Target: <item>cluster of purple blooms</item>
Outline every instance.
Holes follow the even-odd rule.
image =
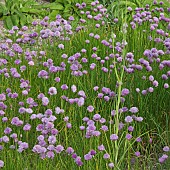
[[[30,32],[29,27],[23,26],[20,30],[16,25],[8,32],[11,37],[15,35],[17,38],[6,39],[5,43],[0,43],[0,51],[4,58],[0,58],[0,75],[10,88],[6,88],[0,95],[0,117],[2,117],[4,135],[0,139],[0,151],[8,143],[10,144],[9,149],[16,149],[20,154],[31,147],[32,151],[37,154],[43,159],[48,158],[52,159],[58,154],[67,153],[79,167],[83,165],[82,157],[78,156],[73,147],[65,147],[63,143],[58,141],[61,132],[56,126],[59,116],[63,117],[62,124],[70,131],[73,127],[70,116],[66,116],[67,112],[62,106],[55,107],[50,104],[55,100],[60,100],[68,105],[80,108],[86,107],[85,111],[89,116],[85,116],[82,120],[83,124],[79,128],[85,138],[91,140],[91,138],[98,139],[104,134],[109,136],[110,142],[114,143],[122,139],[122,129],[126,127],[127,132],[124,136],[127,142],[135,141],[139,143],[142,141],[142,137],[135,137],[133,134],[135,122],[142,122],[144,118],[139,116],[140,110],[136,107],[128,108],[124,106],[120,107],[117,114],[115,110],[111,110],[111,115],[102,116],[101,111],[96,108],[95,103],[87,105],[88,101],[88,93],[75,84],[65,84],[59,75],[68,70],[71,77],[75,78],[80,77],[86,77],[92,74],[96,74],[100,70],[106,77],[114,74],[115,66],[119,72],[122,68],[128,75],[145,69],[149,73],[148,80],[151,84],[151,86],[143,90],[136,88],[136,92],[145,95],[148,93],[153,93],[155,88],[159,86],[159,83],[152,74],[156,63],[161,71],[170,67],[170,60],[163,58],[170,53],[170,42],[169,33],[159,28],[159,23],[164,21],[167,25],[167,30],[170,30],[170,19],[165,17],[163,13],[165,8],[155,8],[151,12],[148,5],[144,8],[136,8],[133,16],[133,20],[130,24],[132,29],[136,29],[146,22],[150,22],[150,32],[155,31],[158,36],[152,41],[163,45],[164,50],[159,50],[156,48],[146,49],[143,54],[145,58],[141,58],[137,61],[133,52],[127,52],[125,56],[123,52],[128,43],[125,41],[120,42],[116,41],[114,46],[111,38],[101,39],[102,36],[96,33],[90,32],[85,42],[87,48],[83,48],[70,56],[64,53],[66,47],[63,43],[58,43],[56,49],[62,53],[57,64],[55,57],[54,59],[48,57],[48,52],[44,49],[40,51],[36,51],[23,47],[29,44],[31,47],[37,44],[41,46],[45,45],[49,47],[56,44],[56,41],[70,41],[73,36],[83,30],[85,31],[89,29],[85,26],[88,20],[92,20],[95,24],[96,31],[105,27],[105,20],[108,16],[106,8],[97,1],[91,3],[91,11],[82,11],[86,9],[86,3],[81,4],[77,3],[76,6],[80,11],[81,18],[78,24],[74,31],[72,24],[75,18],[71,15],[68,20],[63,19],[61,15],[57,15],[55,21],[49,22],[49,17],[45,17],[41,22],[34,21],[32,24],[34,31]],[[110,103],[117,100],[118,93],[115,92],[122,83],[117,82],[115,91],[105,85],[101,87],[98,85],[92,87],[94,93],[97,93],[95,101]],[[25,76],[31,69],[36,67],[35,81],[39,80],[43,82],[53,79],[52,85],[46,87],[46,91],[41,92],[38,88],[39,93],[31,97],[33,87],[31,80],[27,80]],[[104,151],[103,158],[110,161],[107,165],[110,168],[114,168],[114,164],[111,160],[111,155],[106,151],[105,147],[102,143],[84,155],[84,160],[88,161],[95,157],[98,152]],[[32,131],[37,131],[36,144],[30,146],[29,141],[22,141],[22,135],[15,132],[16,128],[22,128],[22,131],[27,134]],[[114,124],[116,114],[120,115],[124,118],[118,125],[119,133],[113,132],[109,135],[110,129],[110,125]],[[165,89],[169,89],[169,83],[170,71],[165,71],[160,78],[165,82],[163,86]],[[124,105],[126,96],[130,94],[130,90],[126,88],[122,88],[120,98],[120,104]],[[91,42],[101,45],[107,52],[107,57],[100,56],[100,49]],[[164,154],[158,160],[161,163],[168,159],[168,154]],[[11,87],[11,81],[14,81],[21,91],[17,91],[15,85]],[[10,117],[9,110],[15,111],[15,117]],[[170,148],[166,145],[163,149],[164,152],[169,152]],[[142,154],[137,150],[134,155],[139,158]],[[128,25],[124,24],[124,33],[127,31]],[[0,159],[0,168],[4,166],[4,162]],[[156,11],[161,12],[159,17],[154,15]],[[34,130],[33,122],[39,122]],[[39,107],[43,109],[42,113],[39,113]],[[41,26],[41,31],[36,31],[39,26]],[[114,23],[120,22],[116,17]],[[134,9],[128,7],[129,12]],[[68,95],[70,90],[73,96]],[[146,81],[146,75],[142,78]],[[153,37],[149,37],[151,42]],[[125,60],[126,65],[122,65]],[[15,103],[14,107],[11,101]],[[113,36],[116,40],[116,35]],[[152,138],[149,142],[152,143]]]

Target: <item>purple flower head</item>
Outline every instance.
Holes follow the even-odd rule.
[[[98,121],[102,124],[106,122],[106,119],[104,118],[102,118]]]
[[[74,94],[77,90],[77,87],[74,85],[73,86],[72,84],[71,89]]]
[[[6,95],[2,93],[1,95],[0,93],[0,101],[5,101],[6,99]]]
[[[94,150],[92,150],[88,153],[92,155],[92,156],[96,154],[96,151]]]
[[[67,116],[62,119],[66,122],[70,121],[69,120],[69,117]]]
[[[26,101],[27,103],[28,104],[33,104],[34,103],[34,99],[30,97],[29,98],[28,97]]]
[[[104,94],[102,93],[98,93],[98,98],[101,99],[103,98]]]
[[[47,109],[45,112],[45,115],[48,116],[52,115],[52,110],[51,109]]]
[[[132,107],[128,110],[132,113],[137,113],[139,111],[137,107]]]
[[[48,93],[48,94],[52,95],[56,95],[57,93],[57,89],[54,87],[50,87]]]
[[[28,91],[27,90],[23,90],[22,93],[24,96],[28,95]]]
[[[127,140],[129,140],[133,137],[132,136],[131,134],[127,134],[126,137]]]
[[[108,166],[110,168],[114,168],[114,163],[109,163]]]
[[[168,89],[169,88],[169,84],[167,83],[165,83],[164,86],[165,89]]]
[[[10,87],[9,89],[8,87],[6,90],[7,93],[10,93],[11,91]]]
[[[134,128],[133,126],[129,126],[128,129],[128,131],[133,132]]]
[[[169,152],[170,150],[170,148],[167,146],[166,145],[163,149],[164,152]]]
[[[165,154],[164,153],[160,159],[159,157],[159,162],[161,163],[165,162],[165,161],[168,157],[169,156]]]
[[[96,65],[97,64],[93,63],[90,65],[90,69],[93,70],[95,69]]]
[[[116,24],[118,22],[118,18],[114,18],[113,22],[114,21]]]
[[[88,62],[87,58],[83,58],[81,59],[82,63],[87,63]]]
[[[131,116],[127,116],[126,118],[125,116],[125,122],[127,123],[131,123],[133,120]]]
[[[58,77],[56,77],[55,80],[57,83],[60,82],[60,78]]]
[[[139,137],[137,137],[136,140],[136,142],[141,142],[143,140]]]
[[[2,122],[7,122],[8,120],[8,118],[7,117],[3,117],[2,120]],[[0,115],[1,117],[1,113]]]
[[[85,122],[88,122],[89,120],[89,118],[88,117],[84,117],[82,120]]]
[[[88,125],[87,129],[86,127],[87,132],[91,132],[95,130],[96,130],[96,126],[93,125],[95,124],[91,124],[89,125]]]
[[[125,88],[124,88],[121,93],[122,96],[125,96],[129,94],[129,90]]]
[[[24,107],[20,107],[18,111],[18,112],[22,114],[23,113],[25,113],[26,109]]]
[[[46,148],[50,151],[51,151],[55,150],[55,146],[54,145],[50,145]]]
[[[135,120],[139,122],[142,122],[143,121],[143,117],[135,117]]]
[[[101,128],[101,130],[105,132],[108,131],[108,127],[105,125],[104,124]]]
[[[16,139],[17,137],[17,135],[18,134],[14,133],[10,135],[11,138]]]
[[[81,90],[81,91],[78,92],[78,95],[84,98],[86,98],[85,92]]]
[[[0,168],[3,168],[4,167],[4,163],[1,159],[0,161]]]
[[[161,163],[164,163],[166,159],[165,159],[162,157],[160,157],[158,161]]]
[[[158,87],[158,81],[154,80],[153,82],[153,86]]]
[[[61,145],[57,145],[55,148],[56,153],[61,153],[64,149],[65,148]]]
[[[88,45],[90,42],[90,40],[85,40],[85,41]]]
[[[142,94],[145,95],[147,94],[147,90],[142,90]]]
[[[28,143],[24,142],[22,142],[19,144],[19,148],[26,149],[28,148]]]
[[[18,97],[18,93],[14,92],[11,96],[11,98],[17,98]]]
[[[152,93],[154,90],[154,88],[153,87],[149,87],[148,90],[148,92]]]
[[[128,11],[132,11],[132,8],[130,7],[127,8]]]
[[[94,107],[91,105],[87,107],[87,111],[89,112],[93,112],[94,111]]]
[[[90,154],[86,154],[85,156],[84,154],[84,159],[87,161],[91,159],[92,159],[92,155]]]
[[[110,99],[110,97],[108,96],[104,96],[104,99],[107,103]]]
[[[36,128],[36,131],[40,131],[44,130],[44,125],[42,124],[38,124]]]
[[[48,72],[44,70],[42,70],[38,73],[38,77],[41,78],[48,78]]]
[[[169,77],[165,74],[164,74],[161,76],[163,80],[167,80],[168,78]]]
[[[19,118],[17,117],[13,117],[11,123],[12,125],[16,125],[19,120]]]
[[[101,132],[99,131],[92,131],[92,135],[96,137],[100,136]]]
[[[104,151],[105,149],[104,145],[102,144],[103,145],[99,145],[98,148],[99,151]]]
[[[71,123],[67,123],[66,126],[69,130],[70,129],[72,128],[72,124]]]
[[[93,117],[93,121],[94,119],[96,121],[101,119],[101,116],[99,114],[95,114]]]
[[[39,145],[35,145],[32,150],[34,152],[40,153],[44,153],[48,150],[46,148]]]
[[[8,143],[9,141],[9,137],[7,136],[3,136],[2,139],[3,142]]]
[[[56,135],[60,132],[56,129],[54,127],[51,131],[51,134],[55,136]]]
[[[4,134],[10,134],[12,131],[12,129],[8,127],[6,129],[5,127]]]
[[[110,137],[110,141],[111,140],[113,141],[118,140],[118,136],[116,134],[112,134]]]
[[[30,61],[27,63],[31,66],[34,66],[34,61]]]
[[[24,65],[20,67],[21,72],[25,71],[26,70],[26,66]]]
[[[30,108],[26,108],[25,111],[26,112],[30,114],[34,113],[32,112],[34,111]],[[23,110],[24,112],[24,109]]]
[[[73,15],[72,17],[71,15],[69,18],[70,21],[73,21],[74,19]]]
[[[64,113],[64,110],[59,108],[60,107],[56,107],[55,110],[56,115],[57,114]]]
[[[121,121],[119,124],[119,130],[121,130],[124,126],[124,125]]]
[[[73,153],[72,156],[73,159],[76,159],[77,158],[77,154],[75,153]]]
[[[81,51],[82,53],[86,53],[87,50],[86,49],[82,49]]]
[[[38,141],[44,141],[44,137],[45,136],[41,135],[37,137]]]
[[[49,121],[53,122],[57,119],[56,116],[50,115],[48,119],[49,119]],[[50,109],[49,108],[49,110],[50,110]]]
[[[77,159],[77,157],[75,161],[78,166],[82,166],[83,164],[84,163],[80,160],[82,159]]]
[[[82,97],[80,97],[77,103],[79,107],[83,106],[85,101],[84,102],[84,98]]]
[[[66,150],[67,153],[69,154],[73,154],[74,153],[74,149],[72,147],[68,147]]]
[[[103,155],[103,158],[106,159],[110,159],[110,155],[107,153]]]
[[[138,88],[136,88],[136,92],[139,93],[140,91],[140,89]]]
[[[162,156],[163,159],[167,159],[168,157],[168,155],[164,154]]]
[[[100,36],[97,34],[93,36],[95,37],[94,38],[98,40],[99,38],[100,40]]]
[[[114,110],[111,111],[111,116],[115,116],[116,115],[116,111]]]
[[[65,84],[64,83],[61,87],[62,90],[67,90],[68,88],[69,87]]]
[[[58,48],[63,49],[64,49],[64,45],[63,44],[59,44],[58,47]]]
[[[85,126],[80,126],[79,128],[81,129],[79,130],[83,130],[81,131],[85,130]]]
[[[49,102],[49,99],[47,97],[43,97],[42,100],[42,104],[45,106],[47,106]]]
[[[62,54],[62,56],[61,57],[65,59],[68,58],[67,54]]]
[[[153,140],[152,139],[151,137],[149,140],[150,145],[151,144]]]
[[[20,29],[16,26],[14,26],[13,25],[12,30],[16,31],[14,30],[18,30]]]
[[[53,136],[49,136],[48,139],[49,144],[55,144],[56,142],[56,136],[52,135]]]
[[[47,130],[49,129],[53,129],[54,128],[54,124],[51,122],[47,122],[45,126]]]
[[[138,150],[136,153],[135,151],[135,156],[139,157],[140,156],[140,152]]]
[[[52,158],[53,159],[55,155],[53,151],[48,151],[46,154],[46,155],[48,158]]]

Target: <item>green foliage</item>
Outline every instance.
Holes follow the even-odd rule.
[[[50,20],[54,20],[57,14],[63,15],[62,16],[62,17],[67,19],[70,15],[74,16],[74,18],[79,18],[80,16],[78,10],[76,6],[76,3],[80,3],[80,5],[83,1],[84,2],[86,3],[88,8],[89,8],[89,6],[92,1],[93,0],[63,0],[65,1],[61,0],[56,0],[51,3],[47,4],[44,4],[40,7],[44,9],[49,13],[47,15],[49,16]]]
[[[16,25],[20,27],[26,24],[30,24],[35,17],[36,19],[36,17],[40,19],[46,16],[49,16],[50,20],[55,20],[56,15],[59,14],[63,16],[63,18],[67,19],[70,15],[74,16],[75,19],[80,17],[76,3],[80,3],[84,2],[87,4],[87,8],[91,9],[90,8],[90,4],[93,0],[63,0],[65,1],[61,0],[49,1],[52,3],[46,3],[40,4],[38,3],[34,0],[6,0],[5,3],[6,4],[0,3],[0,19],[4,20],[5,27],[8,29],[12,29],[12,26]]]
[[[38,5],[36,1],[35,3],[35,0],[5,0],[5,4],[4,5],[1,1],[0,6],[0,17],[3,21],[4,20],[5,27],[8,29],[10,29],[15,25],[19,26],[23,26],[23,25],[31,23],[34,17],[35,18],[36,16],[40,17],[45,15],[45,11],[41,10],[38,9]]]

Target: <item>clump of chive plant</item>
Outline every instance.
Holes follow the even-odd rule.
[[[10,170],[14,168],[13,162],[14,154],[21,162],[14,166],[17,170],[26,165],[22,159],[27,157],[28,169],[34,167],[42,169],[48,165],[50,169],[81,169],[89,169],[108,169],[112,168],[119,169],[142,169],[148,167],[150,160],[153,167],[158,164],[163,167],[168,162],[169,146],[168,140],[159,139],[160,132],[169,129],[167,116],[166,125],[162,124],[162,128],[156,125],[165,119],[164,115],[169,111],[168,99],[169,89],[170,65],[169,54],[170,48],[168,35],[169,27],[169,19],[162,14],[162,8],[150,11],[149,7],[132,9],[134,13],[132,21],[128,24],[125,17],[125,23],[119,23],[122,19],[115,18],[113,28],[109,29],[106,19],[108,17],[107,10],[97,1],[91,2],[91,11],[87,11],[85,3],[75,5],[82,18],[78,21],[74,21],[74,17],[70,16],[67,21],[57,14],[55,21],[49,22],[49,18],[45,17],[41,22],[34,21],[31,27],[24,26],[20,29],[16,26],[7,32],[4,43],[0,43],[0,78],[1,82],[0,105],[1,126],[0,137],[0,147],[1,153],[0,166]],[[164,153],[151,157],[157,150]],[[160,144],[156,151],[154,145],[158,140]],[[162,23],[168,30],[163,30]],[[147,164],[140,164],[143,160]],[[153,125],[149,127],[151,120]],[[38,163],[32,160],[37,159]]]

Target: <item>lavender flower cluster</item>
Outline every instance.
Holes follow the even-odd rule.
[[[53,159],[58,155],[64,153],[71,157],[74,161],[76,165],[81,166],[101,154],[108,167],[113,169],[118,163],[113,161],[114,155],[110,150],[110,146],[116,146],[117,142],[126,141],[125,144],[129,143],[137,145],[142,142],[142,134],[137,136],[134,132],[146,118],[140,115],[141,112],[138,107],[131,105],[127,106],[126,100],[131,94],[131,90],[125,87],[123,82],[115,81],[114,79],[115,84],[110,81],[112,76],[116,79],[115,70],[119,73],[123,71],[126,76],[143,73],[147,73],[141,78],[150,85],[143,89],[136,87],[136,93],[144,97],[148,95],[161,85],[165,93],[169,93],[170,61],[169,57],[170,51],[170,40],[169,36],[170,24],[170,19],[164,16],[164,8],[155,8],[150,11],[149,4],[144,8],[138,8],[134,9],[128,7],[129,12],[134,10],[133,20],[129,24],[125,25],[124,33],[130,29],[134,30],[142,27],[144,23],[149,23],[149,32],[151,36],[154,31],[155,36],[150,38],[149,40],[159,45],[158,49],[153,47],[145,50],[142,57],[138,59],[134,52],[129,51],[123,54],[129,45],[125,40],[118,40],[117,36],[119,33],[114,34],[114,40],[109,36],[104,36],[100,34],[101,29],[105,30],[106,20],[109,16],[107,13],[107,9],[97,0],[91,3],[91,11],[86,11],[86,3],[81,4],[77,3],[76,6],[80,13],[81,18],[78,22],[76,28],[74,28],[74,17],[70,16],[67,20],[63,19],[61,15],[57,15],[55,21],[50,22],[47,16],[41,22],[35,21],[32,24],[32,29],[24,25],[20,30],[16,25],[9,31],[4,43],[0,43],[0,77],[3,87],[0,96],[0,114],[3,131],[0,138],[0,150],[7,149],[11,149],[16,150],[20,153],[30,150],[34,153],[39,155],[41,159],[49,158]],[[97,140],[96,145],[92,146],[87,152],[80,152],[60,139],[66,131],[71,133],[77,124],[78,128],[82,139],[88,141]],[[76,51],[72,50],[72,42],[77,36],[85,34],[85,39],[83,46],[77,47]],[[139,159],[143,153],[136,147],[132,155]],[[80,116],[81,120],[77,123],[69,112],[74,112]],[[168,159],[168,154],[164,154],[158,160],[161,164]],[[154,70],[162,73],[159,79],[155,79]],[[94,33],[88,27],[88,22],[93,23],[94,29]],[[158,26],[163,22],[166,26],[166,32]],[[162,151],[169,153],[169,146],[165,146]],[[33,142],[29,142],[28,135],[32,135]],[[0,159],[0,168],[4,166],[4,162]],[[160,12],[159,18],[155,16],[155,11]],[[119,107],[117,112],[115,104],[118,100]],[[114,21],[116,25],[119,21],[116,17]],[[150,138],[148,143],[152,144],[152,138]],[[120,103],[119,100],[119,91],[120,87],[124,87],[120,89]],[[105,56],[99,51],[105,51]],[[106,106],[109,107],[107,111],[104,110]],[[115,129],[117,124],[118,132]],[[116,121],[118,116],[119,122]]]

